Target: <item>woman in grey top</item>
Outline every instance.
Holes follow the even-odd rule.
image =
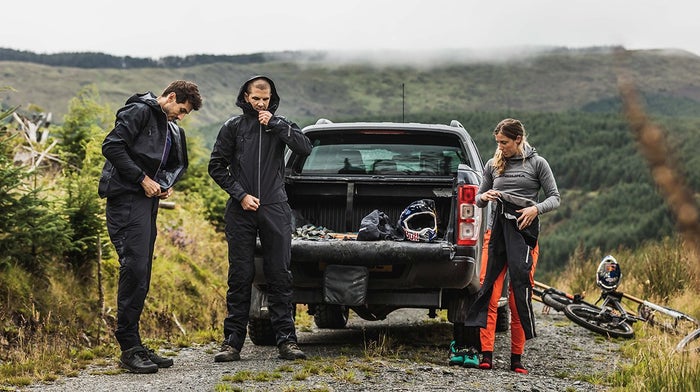
[[[494,130],[497,147],[494,157],[487,162],[478,194],[476,198],[478,207],[485,207],[490,200],[496,202],[496,208],[492,216],[492,229],[488,249],[488,263],[484,280],[474,303],[468,312],[465,325],[487,328],[487,318],[492,318],[495,325],[495,312],[500,291],[494,295],[494,285],[501,286],[507,268],[510,278],[509,304],[511,311],[511,369],[517,373],[528,374],[521,361],[526,340],[536,337],[531,299],[537,252],[536,248],[539,231],[539,215],[556,209],[560,202],[560,195],[551,169],[547,161],[537,154],[536,150],[528,144],[524,126],[519,120],[507,118],[501,121]],[[493,342],[494,334],[481,330],[482,359],[479,368],[492,369]],[[538,194],[541,188],[546,198],[539,203]]]

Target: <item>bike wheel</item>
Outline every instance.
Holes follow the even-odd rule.
[[[562,312],[567,305],[568,305],[574,302],[571,299],[563,295],[558,294],[550,291],[544,290],[541,295],[541,299],[544,304],[558,311]]]
[[[603,311],[602,309],[592,305],[583,303],[577,304],[569,304],[564,308],[564,312],[567,317],[574,322],[579,325],[594,332],[611,337],[616,337],[629,339],[634,337],[634,331],[630,324],[619,317],[615,316],[608,310]]]
[[[678,344],[675,349],[677,352],[686,353],[692,353],[690,352],[700,353],[700,328],[693,331],[682,339]]]

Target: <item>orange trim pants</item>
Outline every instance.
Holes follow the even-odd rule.
[[[480,328],[481,351],[494,351],[498,304],[503,288],[507,267],[504,267],[494,282],[492,294],[488,305],[487,324],[486,328]],[[523,353],[526,340],[525,336],[516,307],[514,297],[512,291],[512,287],[509,287],[509,292],[508,299],[511,317],[510,325],[511,331],[511,353],[519,355]],[[491,230],[487,230],[484,235],[482,251],[480,277],[480,282],[482,285],[486,274],[488,259],[488,247],[490,239]],[[539,243],[531,250],[532,266],[530,274],[531,285],[534,285],[534,275],[539,253]]]

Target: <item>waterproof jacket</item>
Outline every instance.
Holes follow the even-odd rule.
[[[163,191],[172,187],[183,175],[188,165],[185,131],[174,122],[169,121],[157,101],[157,97],[151,92],[142,94],[135,94],[127,100],[125,106],[117,111],[115,125],[103,141],[102,152],[106,159],[100,179],[98,191],[100,197],[110,197],[128,193],[144,193],[141,183],[146,175],[159,183]],[[171,143],[165,163],[163,159],[165,154],[168,135],[169,133]]]
[[[296,124],[274,114],[279,106],[280,99],[273,81],[266,77],[257,76],[250,79],[241,86],[237,99],[236,105],[243,110],[243,114],[229,119],[221,127],[212,151],[208,168],[209,174],[221,188],[225,190],[231,197],[239,202],[248,194],[257,197],[262,205],[288,201],[284,185],[284,150],[286,145],[295,153],[304,156],[309,155],[312,148],[310,141],[300,130]],[[274,113],[267,126],[262,125],[258,120],[258,112],[244,99],[250,82],[260,78],[266,79],[271,87],[271,96],[267,111]]]

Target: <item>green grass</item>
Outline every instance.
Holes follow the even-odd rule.
[[[624,361],[616,366],[620,368],[606,377],[599,375],[575,375],[574,378],[596,384],[604,384],[612,386],[614,391],[700,391],[700,353],[690,353],[682,355],[674,351],[674,347],[683,335],[676,335],[665,332],[639,321],[635,326],[635,340],[615,340],[621,344],[620,352]],[[686,251],[686,246],[678,239],[666,239],[660,242],[651,243],[634,250],[620,248],[614,254],[623,269],[623,278],[619,289],[641,298],[651,298],[654,302],[672,307],[696,317],[700,316],[700,306],[697,301],[698,295],[694,288],[698,286],[698,277],[693,274],[695,260]],[[599,258],[576,260],[554,285],[569,292],[596,291],[592,283]],[[650,264],[666,264],[669,268],[670,273],[657,273],[652,276],[648,275]],[[596,342],[602,342],[606,338],[596,335]]]

